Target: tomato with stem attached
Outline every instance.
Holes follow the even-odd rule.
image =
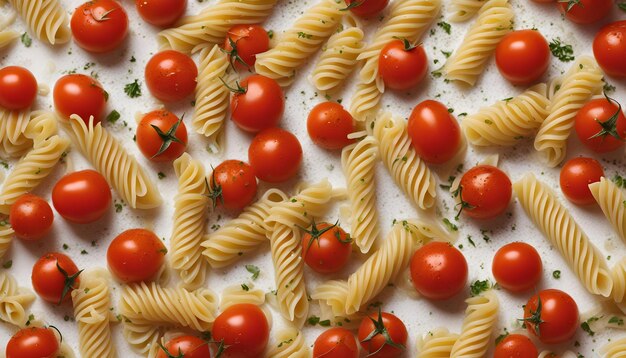
[[[167,250],[162,242],[152,231],[144,229],[130,229],[123,232],[111,241],[107,251],[107,261],[110,271],[120,280],[125,283],[131,283],[145,281],[149,281],[154,278],[162,267]]]
[[[588,148],[598,153],[607,153],[622,148],[626,139],[626,118],[622,110],[621,104],[607,96],[603,98],[594,99],[585,104],[578,112],[575,118],[575,130],[580,141]]]
[[[214,206],[221,205],[227,209],[232,210],[241,210],[250,204],[253,200],[257,193],[257,180],[250,165],[240,160],[226,160],[216,167],[213,171],[209,187],[209,195],[213,202]]]
[[[596,202],[588,186],[592,183],[599,182],[604,173],[602,166],[598,161],[592,158],[581,157],[571,159],[564,164],[560,173],[560,186],[562,191],[568,200],[578,205],[590,205]]]
[[[11,205],[9,219],[10,224],[17,237],[26,241],[35,241],[41,239],[49,233],[52,227],[54,215],[48,202],[40,197],[33,194],[28,193],[22,195]]]
[[[502,76],[512,83],[518,85],[528,85],[533,83],[539,79],[546,71],[550,62],[550,51],[548,43],[542,34],[537,30],[518,30],[507,34],[499,43],[496,48],[496,64]]]
[[[170,339],[164,346],[158,341],[159,347],[156,358],[169,358],[173,357],[196,358],[211,358],[209,347],[209,342],[195,336],[189,335],[183,335]]]
[[[194,61],[187,55],[174,50],[164,50],[154,55],[147,63],[145,69],[145,78],[148,89],[152,95],[161,101],[167,103],[180,101],[191,95],[195,90],[197,84],[198,70]]]
[[[421,295],[432,300],[446,300],[456,295],[462,291],[466,284],[468,275],[468,267],[466,259],[460,251],[448,243],[442,242],[431,242],[421,247],[413,254],[410,264],[410,272],[413,285],[417,292]]]
[[[150,112],[144,115],[137,127],[136,138],[136,142],[143,155],[148,159],[155,162],[163,162],[172,161],[181,156],[185,151],[188,140],[187,130],[182,117],[178,118],[175,114],[165,109]]]
[[[564,14],[566,18],[573,22],[580,24],[589,24],[600,20],[606,17],[612,9],[614,5],[613,0],[558,0],[557,5],[560,11]]]
[[[352,249],[352,239],[342,228],[337,225],[339,223],[332,224],[324,222],[317,224],[313,221],[310,230],[305,230],[305,234],[302,237],[302,255],[307,265],[315,271],[319,273],[332,273],[340,271],[348,262]]]
[[[187,0],[135,0],[136,9],[143,20],[155,26],[166,27],[174,24],[185,12],[187,4]]]
[[[251,142],[248,152],[248,158],[256,176],[261,180],[273,183],[283,182],[290,179],[296,175],[300,167],[302,160],[302,148],[300,143],[296,136],[285,130],[278,128],[269,128],[257,134]]]
[[[221,356],[225,358],[232,357],[261,357],[265,349],[269,339],[269,325],[266,317],[262,310],[256,305],[247,303],[239,303],[231,306],[226,309],[215,319],[212,330],[212,337],[218,346],[218,350],[223,349]]]
[[[529,333],[537,337],[543,344],[557,344],[565,342],[572,338],[575,334],[578,327],[579,315],[578,306],[572,297],[563,291],[555,289],[549,289],[541,291],[530,298],[524,308],[524,316],[523,320]]]
[[[368,357],[377,358],[393,358],[402,356],[406,349],[406,344],[408,333],[405,325],[398,317],[390,313],[381,312],[380,307],[377,313],[373,313],[363,318],[358,330],[358,337],[361,347],[368,353]]]
[[[412,44],[406,39],[394,39],[384,46],[379,55],[378,70],[379,74],[383,80],[386,88],[394,90],[407,90],[412,88],[419,84],[425,77],[428,71],[428,61],[427,56],[422,44]]]
[[[241,129],[245,131],[255,133],[272,127],[276,127],[282,116],[284,111],[285,101],[283,91],[276,81],[270,78],[260,75],[255,74],[248,77],[240,83],[236,81],[236,87],[231,87],[225,83],[225,84],[233,94],[231,100],[231,117],[234,123]]]
[[[510,334],[501,340],[497,345],[494,352],[494,358],[538,358],[538,350],[534,343],[526,336],[519,334]]]
[[[353,333],[346,329],[341,327],[335,327],[328,329],[318,336],[313,347],[313,358],[358,358],[358,347]]]
[[[9,340],[6,347],[6,358],[52,358],[56,357],[60,349],[60,345],[56,335],[51,327],[27,327],[20,330],[13,335]]]
[[[91,116],[94,116],[94,125],[98,123],[102,120],[102,115],[106,106],[108,95],[99,82],[92,77],[81,74],[69,74],[59,78],[55,84],[53,91],[53,100],[56,111],[60,114],[63,119],[68,119],[73,114],[77,114],[84,122],[88,124]]]
[[[52,193],[52,199],[53,205],[58,213],[65,219],[75,223],[84,224],[93,222],[101,218],[111,206],[112,197],[109,185],[104,177],[99,173],[93,170],[84,170],[67,174],[58,181],[53,188]]]
[[[250,70],[254,65],[256,61],[256,55],[265,52],[269,49],[269,36],[264,28],[259,25],[240,24],[234,26],[229,29],[224,42],[222,46],[225,52],[229,55],[229,59],[232,67],[238,70]]]
[[[128,31],[128,17],[126,12],[122,6],[116,0],[92,0],[84,3],[75,10],[72,16],[70,25],[75,42],[82,48],[87,51],[97,53],[108,52],[116,48],[123,42],[127,35]]]
[[[79,276],[82,270],[79,271],[72,259],[62,253],[52,252],[44,255],[34,264],[31,278],[33,287],[36,293],[44,300],[52,303],[59,304],[69,300],[71,291],[78,287],[80,280]]]
[[[323,148],[332,150],[341,149],[350,144],[354,141],[347,136],[355,131],[354,119],[349,112],[344,109],[342,105],[335,102],[322,102],[314,107],[309,114],[307,121],[307,130],[310,137],[315,144]]]
[[[462,212],[469,217],[477,219],[491,219],[503,213],[507,208],[512,196],[512,185],[510,180],[506,174],[498,168],[490,165],[479,165],[469,170],[463,175],[458,188],[452,195],[461,200],[457,205],[458,209],[457,218]]]
[[[593,44],[593,53],[598,63],[605,73],[611,76],[624,78],[626,75],[626,61],[623,60],[626,58],[626,20],[611,23],[605,26],[596,34]]]
[[[341,11],[350,11],[357,16],[367,18],[377,14],[381,12],[388,4],[390,0],[346,0],[346,5],[349,5]]]
[[[492,272],[498,284],[505,289],[514,292],[521,292],[536,287],[542,276],[543,271],[543,267],[540,255],[535,248],[528,244],[520,242],[513,242],[502,247],[495,253],[492,265]]]
[[[8,66],[0,69],[0,106],[10,110],[20,110],[28,108],[33,104],[36,98],[38,89],[37,81],[33,74],[26,68],[18,66]]]
[[[460,149],[462,143],[460,126],[448,108],[438,101],[431,100],[427,100],[418,104],[413,110],[409,118],[407,130],[413,146],[417,153],[424,161],[435,164],[442,164],[452,159]]]

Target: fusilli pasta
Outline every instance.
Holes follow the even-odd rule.
[[[157,342],[162,337],[161,328],[153,322],[139,318],[135,318],[131,320],[126,317],[122,317],[123,335],[126,341],[134,350],[143,355],[149,357],[155,357],[158,346]]]
[[[622,312],[626,313],[626,257],[620,260],[611,270],[611,274],[613,281],[613,287],[611,295],[613,299]]]
[[[10,247],[13,239],[14,233],[13,229],[9,226],[8,221],[2,221],[0,224],[0,259],[4,256]]]
[[[10,111],[0,107],[0,156],[5,157],[19,157],[28,151],[32,146],[32,141],[28,139],[25,135],[26,128],[31,118],[30,115],[30,109],[19,111]]]
[[[468,305],[463,323],[462,330],[450,353],[450,358],[480,358],[485,357],[490,345],[495,324],[497,323],[499,306],[499,300],[494,290],[490,290],[478,296],[472,297],[466,300]]]
[[[453,345],[458,340],[459,334],[450,333],[446,328],[439,328],[422,336],[418,336],[417,347],[418,351],[417,358],[450,358]]]
[[[302,332],[294,328],[289,327],[278,332],[276,336],[277,341],[276,345],[269,350],[268,357],[273,358],[306,358],[310,357],[310,350],[305,341]]]
[[[622,358],[626,357],[626,336],[619,339],[615,339],[610,343],[601,348],[601,352],[605,355],[602,357],[609,358]]]
[[[69,17],[58,0],[10,0],[11,5],[14,7],[30,28],[38,39],[46,41],[52,45],[67,43],[71,38],[71,32],[69,26]]]
[[[474,16],[487,1],[485,0],[452,0],[451,4],[452,12],[451,21],[458,22],[465,21],[469,19]]]
[[[608,180],[604,177],[601,177],[600,182],[596,182],[589,185],[589,188],[593,196],[606,217],[617,232],[622,240],[626,243],[626,207],[623,205],[626,199],[621,189],[615,185],[612,181]]]
[[[10,45],[20,36],[18,32],[11,30],[4,30],[0,31],[0,49],[1,49]]]
[[[16,326],[23,327],[27,320],[26,308],[35,300],[35,295],[28,289],[19,287],[14,277],[5,271],[0,271],[0,320],[7,322]]]
[[[265,294],[262,290],[253,287],[251,283],[246,284],[247,289],[245,289],[240,285],[234,285],[226,287],[222,292],[220,302],[220,310],[223,311],[232,305],[245,303],[252,304],[259,306],[265,302]]]

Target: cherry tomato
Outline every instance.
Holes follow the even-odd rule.
[[[174,24],[185,12],[187,4],[187,0],[135,0],[136,9],[143,20],[155,26],[166,27]]]
[[[422,81],[428,72],[428,61],[425,50],[421,44],[416,45],[412,45],[406,40],[400,40],[396,39],[388,43],[381,51],[379,55],[379,74],[382,78],[386,87],[395,90],[407,90],[414,87]]]
[[[587,205],[594,204],[595,200],[588,186],[590,183],[599,182],[604,173],[603,169],[600,163],[594,159],[584,157],[572,158],[564,164],[560,174],[560,183],[561,189],[568,200],[578,205]]]
[[[169,358],[173,357],[196,358],[211,358],[208,342],[201,339],[195,336],[187,335],[183,335],[169,340],[165,346],[159,348],[156,358]]]
[[[300,167],[302,159],[302,148],[296,136],[289,132],[279,128],[268,128],[255,136],[250,145],[248,155],[250,164],[254,170],[255,175],[260,179],[272,183],[283,182],[295,176]]]
[[[614,151],[623,147],[626,136],[626,119],[620,105],[614,101],[603,98],[599,98],[590,101],[580,109],[575,118],[575,129],[579,139],[586,147],[598,153],[604,153]]]
[[[256,61],[256,55],[265,52],[269,49],[269,36],[263,27],[258,25],[252,25],[243,24],[236,25],[229,29],[227,36],[223,44],[223,48],[229,55],[230,61],[236,69],[240,70],[245,69],[247,70],[253,67]]]
[[[459,191],[461,199],[460,207],[467,216],[478,219],[488,219],[496,217],[505,211],[510,201],[512,194],[512,185],[510,180],[506,174],[496,167],[488,165],[480,165],[471,169],[464,174],[460,182]]]
[[[538,358],[538,351],[534,343],[526,336],[519,334],[511,334],[506,337],[495,347],[494,358]]]
[[[146,84],[151,94],[158,99],[164,102],[177,102],[191,95],[196,88],[198,72],[196,65],[190,57],[180,52],[172,50],[165,50],[154,55],[148,62],[145,69],[145,74]]]
[[[616,77],[626,77],[626,61],[622,60],[626,57],[626,20],[611,23],[603,27],[596,35],[593,44],[593,49],[594,55],[598,63],[606,74]]]
[[[58,79],[53,89],[54,105],[57,112],[66,119],[70,117],[70,115],[75,114],[79,115],[88,124],[90,116],[94,116],[94,124],[99,123],[102,119],[102,115],[106,105],[107,97],[106,91],[102,87],[100,83],[92,77],[80,74],[69,74]]]
[[[28,108],[33,104],[36,98],[38,87],[36,79],[32,73],[27,68],[16,66],[8,66],[0,69],[0,106],[10,110],[20,110]]]
[[[241,82],[231,98],[231,116],[236,125],[242,130],[255,133],[265,129],[277,126],[284,112],[284,95],[282,90],[276,81],[267,77],[260,75],[252,75]]]
[[[108,52],[118,47],[127,36],[128,28],[128,17],[123,7],[116,0],[91,0],[86,2],[75,10],[71,19],[71,29],[75,42],[82,48],[87,51],[97,53]]]
[[[67,220],[75,223],[84,224],[93,222],[99,219],[104,215],[111,205],[112,196],[109,186],[105,178],[99,173],[93,170],[84,170],[64,175],[55,185],[52,192],[52,201],[56,210],[61,216]]]
[[[69,300],[71,291],[79,286],[80,278],[79,279],[80,272],[71,258],[61,253],[52,252],[44,255],[34,264],[31,278],[33,287],[39,296],[46,301],[57,304]]]
[[[351,12],[358,16],[366,18],[377,14],[383,10],[388,4],[389,0],[346,0],[346,3]]]
[[[430,163],[439,164],[444,163],[453,158],[458,151],[461,145],[461,133],[459,125],[455,118],[442,103],[431,100],[426,100],[417,105],[413,110],[409,118],[408,125],[408,133],[411,138],[413,146],[420,157],[425,161]]]
[[[251,166],[243,161],[235,160],[226,160],[216,167],[212,173],[210,186],[211,196],[215,204],[219,204],[230,210],[241,210],[250,204],[256,195],[257,191],[257,180]]]
[[[51,208],[47,201],[33,194],[22,194],[11,207],[9,218],[10,224],[17,237],[26,241],[35,241],[41,239],[49,233],[52,227],[54,216]]]
[[[579,312],[577,304],[571,296],[564,292],[556,289],[541,290],[538,294],[533,295],[528,301],[524,309],[524,318],[528,332],[538,337],[541,342],[545,344],[555,344],[562,343],[569,340],[575,335],[578,325]]]
[[[339,327],[335,327],[326,330],[315,340],[313,351],[313,358],[358,358],[358,348],[353,333],[344,328]]]
[[[324,222],[316,225],[313,221],[313,227],[302,236],[302,255],[308,266],[318,273],[332,273],[340,271],[348,262],[352,249],[351,238],[341,227]]]
[[[34,327],[24,328],[15,333],[8,342],[6,348],[6,358],[56,358],[60,347],[59,342],[52,328]]]
[[[534,83],[544,74],[548,67],[550,60],[550,52],[548,43],[542,34],[536,30],[518,30],[508,34],[501,40],[496,49],[496,63],[501,75],[515,85],[528,85]]]
[[[154,278],[160,269],[164,261],[164,257],[167,251],[162,241],[151,231],[144,229],[130,229],[119,234],[116,238],[112,240],[107,251],[107,261],[110,271],[120,280],[125,283],[129,283],[145,281],[149,281]]]
[[[226,348],[220,357],[229,358],[260,357],[266,348],[269,338],[269,327],[266,316],[260,308],[252,304],[242,303],[244,304],[235,304],[229,307],[220,314],[215,320],[212,333],[213,340],[217,342],[222,342]]]
[[[361,323],[358,330],[358,337],[361,347],[369,354],[368,357],[377,358],[392,358],[402,356],[405,350],[406,341],[408,336],[407,330],[403,322],[393,314],[379,311],[378,313],[373,313],[362,319]],[[388,341],[381,329],[376,328],[374,322],[382,323],[390,340]],[[371,335],[372,339],[368,339]]]
[[[501,247],[495,254],[492,265],[492,272],[498,284],[502,287],[513,292],[519,292],[528,290],[535,287],[541,279],[543,267],[540,255],[531,245],[520,242],[514,242]]]
[[[448,243],[440,242],[431,242],[421,247],[413,254],[410,265],[410,269],[413,285],[418,293],[427,298],[433,300],[446,300],[456,295],[463,290],[467,281],[468,273],[467,261],[461,252]]]
[[[186,127],[183,121],[174,114],[165,109],[151,111],[144,116],[137,127],[136,138],[136,142],[143,155],[150,160],[156,162],[163,162],[172,161],[181,156],[185,151],[188,140],[188,136]]]
[[[309,114],[307,121],[307,130],[309,135],[314,143],[323,148],[332,150],[336,149],[340,149],[354,141],[346,137],[355,130],[354,121],[352,116],[340,104],[333,102],[322,102],[314,107]]]
[[[595,22],[607,16],[615,4],[612,0],[567,0],[565,1],[557,1],[557,5],[560,11],[564,14],[566,18],[573,22],[580,24],[587,24]]]

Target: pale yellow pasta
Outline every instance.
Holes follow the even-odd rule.
[[[539,84],[532,87],[523,93],[509,100],[501,100],[491,106],[482,108],[475,114],[463,118],[461,125],[469,142],[476,146],[512,146],[517,144],[520,139],[532,137],[548,115],[549,100],[547,96],[547,85]]]
[[[309,358],[311,354],[310,350],[305,341],[302,332],[294,328],[289,327],[280,331],[276,335],[276,342],[274,346],[270,348],[267,354],[268,358]]]
[[[178,191],[174,199],[174,206],[173,227],[170,242],[170,250],[169,255],[172,268],[178,272],[186,288],[191,289],[197,288],[204,284],[208,267],[207,261],[202,258],[202,251],[198,248],[203,240],[206,224],[206,218],[210,202],[208,195],[208,189],[204,167],[200,161],[192,159],[189,154],[185,153],[173,162],[178,182]]]
[[[626,313],[626,257],[624,257],[613,267],[611,271],[611,275],[613,280],[613,287],[611,295],[613,299],[622,312]]]
[[[0,156],[5,157],[19,157],[32,148],[32,141],[25,136],[26,128],[31,118],[30,113],[31,113],[30,109],[19,111],[11,111],[0,107]]]
[[[436,179],[426,164],[422,161],[413,148],[407,132],[407,125],[406,121],[400,118],[393,118],[391,114],[387,112],[378,115],[374,128],[374,137],[378,140],[380,153],[382,160],[386,167],[393,177],[396,184],[400,186],[414,204],[421,209],[425,210],[432,207],[435,203],[436,191]]]
[[[609,297],[612,291],[613,283],[609,270],[603,256],[593,244],[567,211],[558,200],[552,190],[545,184],[537,180],[533,174],[527,174],[524,178],[515,183],[513,187],[520,203],[527,214],[548,239],[556,247],[588,291],[593,294]]]
[[[534,142],[535,149],[541,153],[549,166],[554,167],[561,163],[566,156],[567,140],[574,125],[574,120],[577,113],[588,101],[592,96],[601,92],[604,84],[602,80],[603,74],[594,59],[588,56],[580,56],[562,78],[560,88],[551,99],[548,116],[541,126]]]
[[[417,344],[418,355],[417,353],[417,358],[450,358],[452,348],[459,336],[458,334],[450,333],[446,328],[439,328],[418,337]]]
[[[28,320],[26,309],[30,306],[35,299],[35,295],[27,288],[19,287],[17,282],[13,276],[4,270],[0,272],[0,320],[22,328]]]
[[[477,296],[468,298],[465,302],[469,305],[466,310],[461,332],[453,346],[450,354],[450,358],[484,358],[492,342],[492,336],[498,319],[499,301],[497,296],[494,290],[490,290]]]
[[[268,215],[271,207],[287,199],[287,196],[281,191],[277,189],[270,189],[255,203],[245,208],[243,212],[236,218],[230,221],[213,233],[206,236],[204,241],[201,244],[204,249],[202,253],[209,263],[214,268],[221,268],[232,264],[248,253],[255,250],[262,244],[267,241],[265,219]]]
[[[513,29],[512,25],[514,14],[508,0],[489,0],[480,10],[476,21],[471,27],[467,33],[461,44],[448,60],[443,68],[443,72],[448,80],[460,81],[472,86],[475,84],[478,78],[482,73],[488,60],[491,56],[501,39]]]
[[[451,21],[458,22],[465,21],[469,19],[474,16],[487,1],[488,0],[452,0],[451,5],[452,10],[452,14],[450,18]]]
[[[109,275],[107,270],[103,269],[92,269],[81,274],[79,287],[72,291],[71,295],[74,308],[74,316],[78,326],[79,346],[82,357],[88,357],[111,358],[117,356],[113,345],[109,323],[111,312],[110,310],[111,306],[109,294]]]
[[[196,52],[207,46],[221,43],[226,36],[229,29],[233,26],[239,24],[257,24],[262,22],[270,15],[277,0],[220,0],[216,4],[206,7],[196,15],[184,17],[178,22],[176,27],[161,31],[157,36],[158,44],[161,49],[168,48],[187,53]]]
[[[333,319],[337,317],[345,317],[349,316],[346,312],[345,306],[346,302],[346,298],[348,295],[348,284],[346,281],[336,280],[330,280],[317,286],[311,295],[311,298],[319,301],[320,306],[323,318],[329,319]]]
[[[0,49],[1,49],[10,45],[21,36],[18,32],[11,30],[3,30],[1,31],[0,32]]]
[[[626,208],[624,204],[626,198],[622,190],[611,181],[602,176],[599,182],[596,182],[589,185],[589,188],[594,198],[606,217],[617,232],[624,243],[626,243]]]
[[[148,357],[155,357],[159,347],[157,343],[162,336],[161,327],[158,326],[153,322],[139,318],[135,318],[132,320],[122,316],[123,335],[127,343],[130,345],[132,349],[141,354]]]
[[[265,292],[255,287],[250,283],[245,284],[246,289],[244,289],[244,285],[238,284],[226,287],[222,292],[220,302],[220,310],[223,311],[232,305],[245,303],[252,304],[259,306],[265,303]]]
[[[612,342],[602,347],[601,352],[604,358],[622,358],[626,357],[626,337],[618,338],[613,338]]]
[[[134,157],[128,154],[124,148],[107,130],[103,128],[101,123],[95,124],[92,116],[87,125],[79,116],[74,114],[70,117],[68,126],[74,143],[89,161],[107,180],[117,191],[120,196],[131,208],[142,209],[151,209],[161,205],[162,200],[157,188]]]
[[[4,220],[0,222],[0,259],[4,256],[10,247],[13,239],[14,234],[13,230],[8,223],[8,220]]]
[[[71,38],[71,32],[69,26],[69,17],[67,13],[61,6],[59,0],[9,0],[12,5],[23,19],[34,34],[39,40],[46,41],[53,45],[67,43]]]

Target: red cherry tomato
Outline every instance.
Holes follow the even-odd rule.
[[[59,342],[52,328],[36,327],[24,328],[15,333],[8,342],[6,348],[6,358],[56,358],[60,348]]]
[[[538,351],[534,343],[526,336],[519,334],[510,334],[503,339],[496,347],[494,354],[494,358],[538,358]]]
[[[265,52],[269,49],[269,36],[263,27],[258,25],[251,25],[243,24],[241,25],[236,25],[229,29],[227,36],[223,44],[223,48],[229,55],[230,61],[236,69],[241,70],[243,69],[247,70],[253,67],[256,61],[256,55]]]
[[[382,78],[386,87],[395,90],[407,90],[413,88],[423,80],[428,71],[428,61],[425,50],[421,44],[414,46],[409,43],[408,40],[393,40],[386,45],[381,51],[379,57],[379,74]]]
[[[116,0],[91,0],[78,7],[74,12],[71,19],[71,29],[75,42],[82,48],[87,51],[97,53],[101,53],[110,51],[118,47],[126,37],[128,30],[128,17],[123,7]]]
[[[149,281],[154,278],[162,266],[167,250],[161,240],[151,231],[144,229],[130,229],[119,234],[116,238],[112,240],[107,251],[107,261],[110,271],[120,280],[125,283],[131,283],[145,281]]]
[[[93,170],[84,170],[64,175],[55,185],[52,192],[52,201],[55,208],[60,215],[67,220],[75,223],[84,224],[93,222],[99,219],[104,215],[111,205],[112,196],[109,186],[105,178],[100,174]]]
[[[350,236],[340,227],[324,222],[316,225],[314,222],[311,229],[302,236],[302,255],[308,266],[318,273],[331,273],[340,271],[348,262],[352,249]]]
[[[143,20],[155,26],[166,27],[174,24],[185,12],[187,4],[187,0],[135,0],[136,9]]]
[[[302,159],[302,148],[296,136],[289,132],[279,128],[269,128],[257,134],[252,141],[249,148],[248,155],[250,164],[254,170],[255,175],[260,179],[272,183],[283,182],[295,176],[299,170]]]
[[[377,358],[393,358],[402,356],[404,352],[408,333],[404,323],[397,317],[389,312],[380,312],[374,313],[362,319],[358,332],[358,337],[361,347],[368,353],[368,357]],[[381,331],[374,325],[374,321],[378,322],[382,321],[382,325],[387,332],[389,341]],[[372,339],[368,339],[371,335]]]
[[[343,108],[340,104],[333,102],[322,102],[314,107],[309,114],[307,121],[307,131],[313,142],[317,145],[323,148],[332,150],[337,149],[341,149],[354,141],[346,137],[350,134],[355,131],[354,120],[350,113]]]
[[[496,49],[496,63],[501,75],[514,84],[519,85],[528,85],[534,83],[544,74],[548,67],[550,60],[550,52],[548,43],[542,34],[536,30],[518,30],[508,34],[501,40]]]
[[[597,33],[593,43],[593,49],[594,55],[598,63],[606,74],[616,77],[626,77],[626,61],[623,60],[626,58],[626,20],[611,23],[605,26]]]
[[[528,332],[538,337],[541,342],[545,344],[557,344],[565,342],[572,338],[575,334],[578,327],[579,311],[576,303],[571,296],[562,291],[554,289],[541,290],[538,294],[532,296],[527,303],[524,309],[524,319]],[[539,309],[539,299],[542,303]]]
[[[184,122],[168,110],[163,109],[153,111],[144,115],[137,128],[136,137],[136,143],[144,156],[154,162],[163,162],[172,161],[181,156],[185,151],[188,140],[187,130]]]
[[[21,110],[30,107],[34,102],[36,98],[38,87],[36,79],[32,73],[27,68],[16,66],[8,66],[0,69],[0,106],[10,110]]]
[[[471,169],[464,174],[460,183],[459,190],[463,211],[467,216],[478,219],[488,219],[496,217],[505,211],[510,201],[512,194],[512,185],[510,180],[506,174],[496,167],[488,165],[480,165]]]
[[[560,11],[564,14],[566,18],[573,22],[580,24],[587,24],[595,22],[607,16],[610,12],[614,5],[613,0],[572,0],[568,1],[557,1],[557,5]]]
[[[445,163],[456,155],[461,145],[461,133],[459,125],[446,106],[439,102],[431,100],[426,100],[417,105],[413,110],[409,118],[408,125],[408,133],[411,138],[413,146],[420,157],[427,162],[437,164]]]
[[[173,357],[196,358],[211,358],[209,347],[209,343],[195,336],[188,335],[184,335],[172,339],[163,347],[159,348],[156,358],[169,358]]]
[[[431,242],[418,249],[412,256],[410,267],[411,276],[413,285],[419,294],[427,298],[433,300],[446,300],[458,294],[466,285],[468,274],[468,268],[466,259],[461,252],[448,243],[440,242]]]
[[[266,348],[269,338],[269,327],[266,316],[260,308],[255,305],[243,303],[245,304],[235,304],[229,307],[220,314],[215,320],[212,333],[214,341],[223,343],[226,348],[223,353],[222,357],[228,358],[251,357],[260,357]]]
[[[560,174],[560,183],[561,189],[568,200],[578,205],[587,205],[594,204],[595,200],[588,186],[590,183],[599,182],[604,173],[603,169],[600,163],[594,159],[584,157],[572,158],[564,164]]]
[[[52,252],[44,255],[34,264],[31,278],[33,287],[36,293],[44,300],[52,303],[59,304],[69,300],[71,291],[79,286],[80,279],[79,276],[80,273],[75,263],[67,256],[61,253]]]
[[[250,204],[256,195],[257,191],[257,181],[251,166],[243,161],[235,160],[226,160],[216,167],[212,173],[210,186],[211,196],[215,204],[221,205],[230,210],[241,210]]]
[[[609,100],[604,98],[598,98],[590,101],[580,109],[575,118],[575,130],[580,141],[588,148],[598,153],[605,153],[617,150],[623,147],[626,136],[626,119],[620,105],[613,100]]]
[[[346,0],[346,3],[351,12],[360,17],[367,18],[377,14],[383,10],[388,4],[389,0]]]
[[[276,81],[267,77],[260,75],[251,75],[243,81],[234,93],[231,100],[231,116],[236,125],[243,130],[254,133],[269,128],[277,126],[284,112],[284,95],[282,90]]]
[[[323,332],[315,341],[313,351],[313,358],[358,358],[358,348],[353,333],[344,328],[338,327],[334,327]]]
[[[521,292],[536,287],[542,276],[543,267],[540,255],[531,245],[520,242],[515,242],[503,246],[495,254],[492,265],[492,272],[498,284],[502,287],[513,292]]]
[[[11,207],[10,212],[9,219],[11,227],[14,231],[17,237],[26,241],[35,241],[41,239],[49,233],[52,227],[54,216],[51,208],[48,202],[37,196],[32,194],[22,194]]]
[[[73,114],[79,115],[88,124],[90,116],[94,116],[94,124],[98,123],[101,121],[106,102],[107,95],[101,84],[96,80],[89,76],[78,74],[69,74],[58,79],[53,89],[54,105],[56,110],[63,118],[67,119]]]
[[[148,62],[145,69],[145,74],[146,84],[151,94],[158,99],[164,102],[176,102],[186,98],[192,94],[196,88],[198,72],[197,68],[193,60],[188,56],[175,50],[165,50],[154,55]]]

